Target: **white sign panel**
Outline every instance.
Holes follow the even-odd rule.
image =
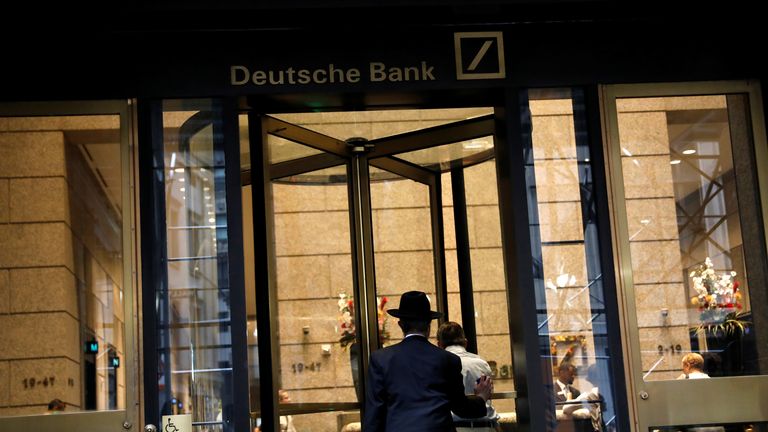
[[[162,424],[160,428],[159,427],[159,432],[193,432],[192,425],[191,414],[184,415],[180,415],[162,416]]]

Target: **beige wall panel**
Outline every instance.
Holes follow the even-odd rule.
[[[688,325],[688,296],[685,291],[685,286],[681,283],[679,284],[658,284],[647,285],[643,284],[634,286],[636,303],[637,317],[639,327],[650,327],[670,325],[677,326]],[[668,316],[664,317],[662,314],[662,308],[667,310]]]
[[[313,185],[289,184],[273,183],[273,207],[275,213],[321,211],[326,210],[325,186]]]
[[[375,182],[371,184],[371,205],[374,210],[400,208],[427,207],[429,204],[429,190],[427,186],[410,180],[403,179],[383,182]]]
[[[580,200],[578,171],[578,167],[575,160],[544,160],[536,163],[535,168],[536,185],[537,199],[539,203],[545,202],[576,201]]]
[[[15,313],[22,312],[65,311],[78,318],[78,302],[76,282],[73,274],[66,267],[51,267],[49,268],[16,269],[10,270],[10,282],[11,290],[10,294],[11,310]]]
[[[576,159],[576,148],[573,119],[571,115],[557,115],[555,116],[534,116],[532,119],[532,137],[534,156],[535,160],[544,159]]]
[[[277,299],[286,299],[324,298],[338,295],[338,293],[331,289],[331,270],[328,255],[318,255],[316,256],[277,257]]]
[[[478,335],[483,334],[509,334],[509,324],[507,304],[506,291],[498,291],[496,292],[481,292],[475,296],[475,300],[476,324],[478,328]]]
[[[457,255],[456,249],[446,249],[445,252],[446,278],[447,292],[452,293],[459,291],[458,270]]]
[[[79,364],[64,358],[49,358],[51,359],[28,360],[19,360],[10,362],[10,405],[19,405],[46,404],[57,397],[68,404],[80,405],[80,369]],[[35,387],[30,387],[28,382],[34,378],[36,382]],[[46,377],[49,378],[49,386],[44,386],[42,382]],[[70,378],[75,382],[74,386],[67,385]],[[25,378],[27,382],[27,388],[23,387]],[[50,383],[50,377],[54,378],[53,384]]]
[[[335,297],[342,292],[349,294],[353,294],[353,281],[351,255],[332,255],[328,257],[330,268],[330,296]]]
[[[558,202],[556,203],[542,203],[538,205],[541,241],[554,243],[563,242],[584,242],[584,227],[582,223],[582,211],[580,202]]]
[[[621,113],[618,118],[619,124],[619,137],[622,149],[622,153],[627,156],[627,151],[630,155],[669,154],[669,139],[667,125],[666,112],[640,112],[638,113]]]
[[[495,361],[499,369],[504,365],[511,365],[510,339],[508,335],[496,335],[492,336],[478,336],[478,354],[489,363]],[[502,380],[499,371],[498,379]]]
[[[0,408],[9,405],[10,395],[10,363],[7,361],[0,361]]]
[[[340,329],[336,330],[339,324],[338,318],[340,314],[338,304],[338,298],[324,299],[280,301],[278,306],[279,310],[279,320],[280,340],[281,344],[292,344],[327,343],[337,344],[340,334]],[[309,334],[304,334],[303,329],[306,325]]]
[[[352,380],[349,351],[340,348],[338,344],[332,345],[330,356],[322,356],[321,344],[308,344],[306,345],[284,345],[280,347],[281,351],[282,384],[284,388],[293,389],[304,389],[341,386],[340,387],[352,386]],[[300,363],[307,365],[313,363],[320,363],[320,367],[313,371],[305,369],[301,372],[293,373],[293,365]],[[329,401],[333,399],[329,394],[321,401]]]
[[[727,108],[725,96],[681,96],[679,97],[637,98],[622,98],[616,100],[617,106],[617,110],[621,113],[629,112],[652,111],[667,111],[701,109]]]
[[[542,256],[544,275],[544,281],[550,280],[556,285],[558,275],[567,274],[575,276],[575,286],[582,287],[588,283],[587,279],[586,260],[584,246],[583,244],[568,244],[564,245],[546,245],[542,246]]]
[[[320,212],[314,213],[275,214],[275,226],[276,252],[277,256],[346,253],[350,252],[349,219],[347,212]]]
[[[419,290],[431,293],[435,293],[434,280],[433,260],[431,252],[396,252],[392,253],[375,253],[376,271],[376,282],[378,294],[388,296],[390,300],[387,308],[396,308],[401,294],[406,291]]]
[[[443,119],[439,120],[423,119],[425,120],[403,121],[398,121],[383,123],[372,123],[370,135],[371,139],[381,138],[433,127],[453,122],[453,119]]]
[[[330,391],[327,389],[287,389],[292,403],[311,403],[319,400],[337,402],[357,402],[357,399],[354,388],[351,383],[348,387],[336,387]]]
[[[669,156],[641,156],[629,158],[626,157],[622,158],[622,165],[625,193],[625,197],[629,199],[634,198],[658,198],[673,197],[674,195],[672,174],[669,162]]]
[[[453,207],[445,207],[442,209],[443,217],[443,232],[445,248],[448,249],[456,249],[456,237],[455,226],[454,211]],[[469,233],[470,237],[473,233]]]
[[[583,228],[580,202],[560,202],[556,203],[542,203],[538,205],[541,240],[543,242],[549,242],[573,240],[583,240]]]
[[[501,235],[499,210],[497,206],[475,206],[467,209],[469,230],[474,233],[474,242],[470,243],[471,247],[485,248],[490,247],[501,247]]]
[[[333,185],[325,186],[324,189],[327,209],[332,211],[341,210],[346,212],[349,206],[349,201],[348,190],[346,184]],[[346,221],[346,225],[350,224]]]
[[[39,131],[62,130],[66,131],[71,130],[119,129],[119,117],[116,115],[88,115],[86,116],[59,116],[37,117],[10,117],[0,118],[0,131]]]
[[[419,208],[415,209],[399,209],[374,211],[373,215],[374,239],[374,248],[376,252],[384,252],[432,249],[432,236],[430,215],[427,208]]]
[[[293,415],[293,423],[297,431],[328,432],[339,432],[338,423],[339,412],[328,412],[326,413],[318,413],[299,415]]]
[[[0,238],[4,239],[3,246],[0,250],[0,267],[29,267],[65,265],[72,270],[73,266],[72,238],[70,229],[63,223],[43,223],[41,224],[12,224],[0,225]]]
[[[451,176],[450,172],[446,172],[441,174],[441,191],[442,205],[445,207],[449,207],[453,206],[453,197]],[[466,177],[465,180],[466,183]]]
[[[10,209],[10,193],[9,189],[10,181],[6,179],[0,179],[0,223],[6,223],[9,221]]]
[[[64,140],[63,133],[59,132],[28,132],[26,133],[0,133],[0,173],[7,177],[29,177],[52,176],[66,176]]]
[[[553,115],[573,115],[573,104],[572,99],[568,98],[566,99],[529,100],[529,105],[531,112],[534,117],[538,116]]]
[[[488,249],[471,249],[472,280],[474,292],[485,291],[494,291],[506,289],[504,273],[504,268],[503,257],[501,248],[490,248]]]
[[[72,359],[79,359],[81,350],[78,323],[76,319],[62,312],[14,315],[0,315],[0,326],[3,330],[0,334],[0,360],[28,358],[36,358],[56,356],[66,356]]]
[[[672,354],[671,351],[664,352],[663,359],[655,368],[654,371],[681,371],[681,360],[685,352],[690,350],[690,340],[689,331],[687,326],[651,328],[643,328],[639,329],[642,370],[646,372],[661,358],[658,353],[658,345],[668,348],[672,345],[680,344],[684,352]],[[656,380],[655,372],[645,379],[647,380]]]
[[[460,297],[458,293],[449,293],[447,297],[448,301],[448,320],[462,324],[461,306]],[[437,332],[437,328],[434,329],[435,335]],[[394,324],[396,327],[396,320]],[[399,332],[399,328],[397,331]]]
[[[491,160],[465,169],[465,198],[468,205],[487,205],[498,204],[498,192],[496,180],[496,168],[495,161]]]
[[[66,181],[63,177],[53,177],[49,178],[27,178],[10,180],[10,222],[25,222],[70,221],[68,193],[68,187]]]
[[[10,274],[9,270],[0,269],[0,314],[6,314],[10,312],[10,307],[11,303],[10,296]]]
[[[674,239],[678,238],[678,232],[677,217],[674,198],[660,198],[636,199],[626,200],[628,231],[630,238],[635,241],[646,240],[655,240]]]
[[[662,283],[683,282],[683,270],[681,266],[680,246],[678,240],[672,240],[668,241],[630,242],[633,277],[634,284],[643,283]]]

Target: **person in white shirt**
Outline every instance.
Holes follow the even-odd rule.
[[[437,333],[438,346],[458,356],[461,360],[463,381],[466,394],[474,394],[474,390],[481,377],[485,376],[490,377],[492,372],[489,364],[479,356],[466,350],[467,340],[460,324],[448,320],[440,326]],[[485,416],[477,418],[463,418],[451,413],[457,432],[482,431],[495,432],[498,428],[498,415],[490,400],[486,400],[486,407],[487,411]]]
[[[703,372],[704,360],[700,354],[691,352],[682,357],[682,367],[683,373],[676,379],[703,379],[710,378],[709,375]]]

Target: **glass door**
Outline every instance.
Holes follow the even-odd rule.
[[[603,92],[610,144],[608,151],[620,285],[624,293],[631,377],[630,388],[638,431],[661,429],[684,430],[706,426],[721,430],[745,430],[751,422],[766,418],[765,390],[768,386],[766,340],[768,324],[765,320],[767,271],[766,266],[766,147],[759,91],[749,83],[713,83],[709,84],[618,86],[606,87]]]
[[[254,265],[253,301],[248,300],[250,363],[274,372],[268,376],[251,367],[251,408],[254,426],[273,431],[277,422],[331,431],[345,430],[358,422],[369,352],[402,339],[395,322],[387,319],[386,309],[397,307],[401,292],[416,289],[428,292],[434,308],[443,311],[448,319],[461,321],[464,304],[471,314],[473,303],[460,301],[456,229],[446,229],[445,220],[454,228],[453,202],[466,203],[467,197],[453,199],[450,186],[442,187],[452,170],[462,171],[493,159],[494,122],[487,108],[429,113],[422,111],[351,113],[297,114],[274,116],[241,115],[242,152],[251,165],[244,167],[243,180],[254,204],[243,213],[252,212],[254,233],[251,246],[246,238],[246,253],[252,248]],[[510,378],[508,329],[502,325],[482,343],[500,348],[498,366]],[[500,307],[505,303],[503,282],[481,298]],[[474,313],[462,320],[476,350],[477,338]],[[469,258],[468,241],[461,240],[462,258]],[[494,256],[501,261],[499,234]],[[468,240],[466,216],[460,224]],[[498,204],[495,219],[489,219],[498,228]],[[472,296],[471,285],[464,285],[465,292]],[[507,317],[505,308],[496,318]]]

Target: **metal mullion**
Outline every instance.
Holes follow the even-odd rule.
[[[516,404],[518,429],[523,432],[548,430],[548,423],[555,416],[554,400],[547,390],[546,384],[551,378],[551,372],[543,368],[542,353],[540,348],[535,285],[532,272],[533,264],[528,216],[530,211],[526,186],[526,165],[523,152],[524,143],[520,90],[510,87],[506,92],[505,110],[497,109],[496,145],[498,190],[504,265],[507,289],[508,316],[517,318],[510,321],[510,342],[512,349],[513,376],[517,393]]]
[[[434,182],[433,177],[435,173],[432,171],[404,160],[393,157],[383,157],[369,160],[369,164],[376,167],[393,173],[417,182],[428,185]]]
[[[422,149],[427,141],[433,146],[448,144],[493,135],[494,131],[494,124],[493,115],[485,116],[434,127],[369,141],[374,146],[374,150],[369,154],[369,158],[375,158]]]
[[[470,245],[468,230],[468,220],[466,204],[466,194],[464,174],[464,167],[458,165],[451,168],[451,180],[457,261],[462,323],[467,341],[467,350],[474,353],[478,352],[472,277]]]
[[[437,310],[443,314],[439,322],[445,322],[448,318],[448,309],[445,256],[444,227],[442,208],[442,198],[441,173],[434,173],[429,185],[430,203],[430,211],[433,247],[433,259]]]
[[[351,159],[349,166],[348,187],[349,192],[351,223],[350,229],[356,282],[354,287],[355,305],[358,316],[357,324],[357,334],[360,345],[360,352],[361,392],[364,396],[368,383],[367,373],[371,352],[378,349],[378,325],[370,325],[378,322],[378,306],[376,296],[373,239],[368,161],[365,156],[357,155]]]
[[[250,430],[249,381],[247,338],[247,317],[245,288],[243,231],[242,188],[240,181],[240,151],[238,115],[233,100],[228,100],[223,104],[222,114],[223,120],[221,125],[224,139],[222,145],[225,157],[225,179],[227,237],[228,281],[219,281],[219,290],[225,287],[243,287],[243,289],[229,289],[230,326],[232,359],[232,374],[233,422],[231,428],[236,431]],[[214,137],[220,136],[214,132]]]
[[[339,156],[345,157],[349,157],[350,153],[347,144],[343,141],[328,136],[269,116],[264,116],[262,127],[265,133],[273,135],[313,148]],[[270,159],[267,157],[266,162]]]
[[[251,186],[253,213],[254,258],[253,262],[256,286],[255,296],[256,300],[257,330],[260,336],[257,342],[260,374],[260,412],[262,423],[261,430],[274,431],[278,425],[277,397],[279,386],[276,378],[279,364],[279,342],[277,334],[278,311],[276,289],[276,267],[274,245],[274,216],[272,206],[271,181],[269,173],[266,121],[250,112],[249,119],[250,162],[253,178],[259,180]]]
[[[273,164],[270,167],[270,178],[274,180],[333,167],[341,165],[345,163],[346,159],[336,155],[328,153],[322,153],[315,155]]]
[[[601,280],[602,310],[605,315],[605,321],[608,347],[611,357],[609,372],[614,396],[613,399],[617,430],[630,430],[629,415],[626,398],[620,396],[626,394],[624,363],[622,344],[621,319],[618,311],[619,307],[615,279],[611,239],[610,212],[608,203],[609,187],[605,176],[603,146],[599,92],[597,86],[591,86],[585,89],[573,92],[573,102],[574,124],[577,149],[577,160],[583,161],[588,157],[590,161],[592,188],[592,208],[587,208],[582,204],[583,227],[587,227],[588,211],[594,211],[596,220],[594,224],[597,231],[584,232],[585,248],[590,247],[596,249],[600,268],[595,269],[587,263],[591,304],[593,301],[593,281]],[[593,315],[601,310],[599,307],[592,306]],[[579,172],[580,180],[585,180],[580,167]],[[578,109],[579,105],[583,105],[583,110]],[[582,191],[582,201],[586,197]],[[583,154],[586,147],[588,154]]]
[[[158,339],[158,322],[162,321],[168,301],[167,248],[154,245],[167,245],[166,227],[164,175],[157,175],[156,171],[164,172],[162,106],[160,101],[141,101],[137,104],[139,141],[146,144],[138,147],[139,159],[139,178],[149,180],[139,182],[140,191],[139,195],[144,198],[140,210],[140,226],[150,228],[141,230],[142,313],[142,338],[143,383],[144,395],[143,404],[145,424],[157,424],[160,419],[158,373],[159,366]],[[170,363],[163,370],[165,382],[171,384]],[[164,302],[157,299],[157,293],[163,293]],[[170,395],[171,385],[166,385],[166,396]],[[167,340],[163,345],[168,346]],[[166,359],[170,358],[167,352]]]

